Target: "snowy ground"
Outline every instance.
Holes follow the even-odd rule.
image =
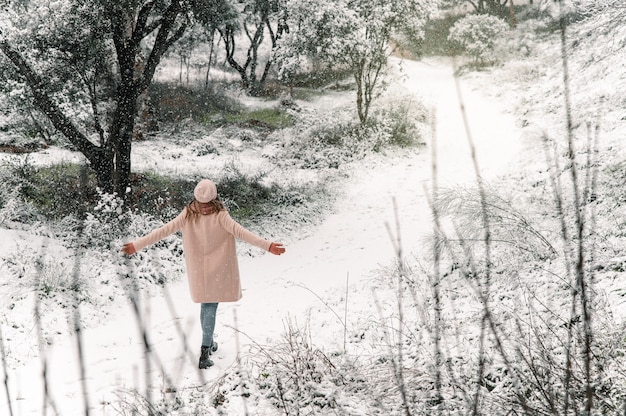
[[[116,391],[136,389],[158,397],[171,389],[190,388],[217,379],[225,369],[235,364],[237,343],[243,352],[254,344],[265,344],[280,337],[288,319],[310,324],[315,343],[331,350],[343,350],[344,329],[340,321],[347,307],[347,326],[349,335],[352,323],[377,314],[372,298],[372,276],[393,261],[395,255],[389,232],[396,230],[395,205],[400,226],[402,246],[407,253],[421,251],[423,237],[432,230],[426,193],[432,182],[433,156],[436,160],[439,184],[443,186],[474,181],[475,174],[451,63],[445,60],[431,59],[422,62],[400,61],[404,77],[396,77],[389,94],[424,99],[436,113],[436,147],[431,144],[420,152],[371,157],[354,165],[333,213],[307,237],[290,242],[284,256],[263,255],[241,258],[244,298],[239,303],[219,305],[217,331],[220,348],[215,357],[216,366],[206,372],[197,372],[197,355],[200,343],[199,308],[189,300],[185,278],[166,287],[167,293],[146,294],[141,304],[142,313],[149,323],[147,335],[160,362],[150,359],[149,379],[158,384],[146,391],[146,363],[141,336],[130,305],[122,304],[109,311],[108,321],[82,330],[83,354],[87,372],[84,380],[93,414],[115,414]],[[489,178],[504,172],[514,164],[521,148],[520,133],[512,116],[501,111],[497,102],[486,98],[461,82],[461,90],[481,176]],[[47,371],[49,394],[59,415],[84,414],[84,400],[78,363],[75,338],[59,336],[47,348]],[[43,414],[42,364],[32,351],[28,362],[8,370],[8,383],[15,415]],[[30,240],[30,236],[7,230],[0,230],[1,249]],[[6,394],[1,394],[0,413],[7,414]],[[21,354],[19,347],[11,345],[10,354]],[[149,162],[138,154],[136,166]],[[168,297],[176,311],[170,310]]]

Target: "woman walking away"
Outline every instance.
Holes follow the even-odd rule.
[[[202,347],[199,362],[199,369],[207,368],[213,365],[210,355],[217,350],[217,344],[213,339],[217,307],[220,302],[237,302],[242,296],[236,252],[235,237],[277,255],[283,254],[285,250],[282,244],[271,242],[249,231],[231,218],[228,212],[218,197],[216,184],[210,180],[202,179],[194,189],[194,198],[177,217],[161,227],[134,241],[123,245],[121,251],[128,255],[155,243],[177,231],[182,230],[182,240],[190,293],[193,302],[201,304]]]

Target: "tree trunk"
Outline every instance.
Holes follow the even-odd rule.
[[[367,120],[367,112],[364,106],[364,100],[363,81],[364,73],[363,75],[364,68],[364,64],[362,61],[355,70],[354,75],[357,87],[357,96],[356,100],[358,116],[361,124],[365,124]]]
[[[113,146],[114,168],[113,180],[115,185],[114,190],[118,196],[124,198],[130,185],[131,161],[131,153],[132,141],[135,124],[135,116],[137,112],[137,94],[131,87],[121,88],[118,104],[112,125],[110,140]]]
[[[214,44],[215,31],[214,29],[211,33],[210,38],[210,44],[211,44],[209,53],[209,57],[206,74],[205,79],[205,88],[208,88],[209,84],[209,76],[212,63]]]
[[[510,24],[512,28],[515,28],[517,25],[515,11],[514,6],[515,8],[513,0],[510,0],[509,6],[510,14]]]
[[[109,149],[105,147],[100,147],[94,152],[98,155],[89,159],[93,161],[89,164],[95,173],[98,187],[105,193],[114,193],[114,162],[113,152]]]
[[[288,27],[286,23],[283,19],[279,20],[277,27],[276,32],[274,32],[271,26],[271,22],[266,17],[265,24],[268,30],[272,44],[272,48],[275,48],[277,46],[277,42],[282,36],[285,31],[288,31]],[[260,80],[260,86],[262,87],[265,83],[270,71],[272,63],[272,59],[268,59],[265,65],[263,73]],[[293,89],[293,85],[290,85],[290,96],[292,96]]]
[[[251,36],[246,28],[246,32],[250,41],[250,46],[247,53],[250,64],[249,76],[250,82],[249,94],[254,95],[252,96],[258,95],[262,92],[263,86],[263,78],[260,82],[257,77],[258,54],[258,50],[264,39],[265,24],[263,20],[254,25],[254,35]]]
[[[241,64],[237,62],[234,56],[236,43],[235,44],[234,30],[228,28],[218,29],[221,37],[224,41],[227,61],[231,67],[239,73],[242,82],[242,86],[248,94],[254,96],[259,94],[262,90],[268,72],[271,65],[271,61],[267,61],[262,78],[258,81],[256,72],[258,63],[258,50],[263,42],[264,22],[260,22],[253,27],[254,33],[250,33],[246,27],[246,33],[250,43],[247,51],[245,63]]]
[[[236,47],[235,34],[233,29],[229,28],[224,29],[218,29],[220,35],[224,42],[226,55],[226,59],[229,65],[239,73],[242,82],[242,86],[247,92],[250,86],[250,82],[247,73],[247,66],[250,64],[247,62],[242,66],[235,60],[234,55]]]

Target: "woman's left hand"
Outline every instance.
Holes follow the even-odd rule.
[[[285,249],[283,245],[279,243],[272,242],[270,246],[269,250],[272,254],[279,255],[283,254],[285,251]]]
[[[121,250],[121,252],[122,252],[128,255],[132,255],[136,253],[136,250],[133,243],[131,242],[132,243],[128,243],[124,244]]]

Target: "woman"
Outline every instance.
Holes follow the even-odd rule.
[[[218,197],[216,184],[210,180],[202,179],[194,189],[194,200],[189,203],[176,218],[145,236],[124,245],[121,251],[129,255],[159,241],[177,231],[182,230],[183,247],[190,292],[193,302],[201,304],[201,325],[203,334],[199,366],[200,370],[214,365],[209,355],[217,349],[217,344],[213,339],[218,302],[237,302],[242,296],[236,252],[235,237],[277,255],[283,254],[285,250],[282,244],[271,242],[249,231],[233,220]]]

